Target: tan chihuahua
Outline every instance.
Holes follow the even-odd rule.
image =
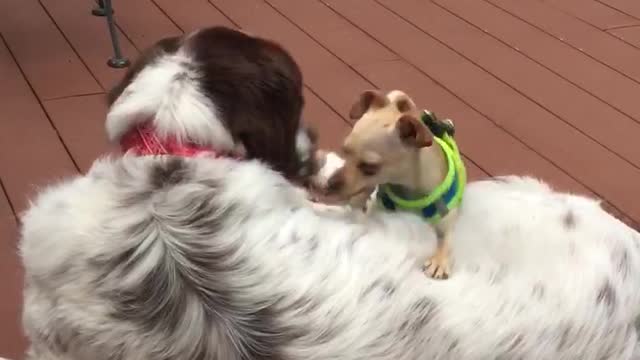
[[[345,165],[333,174],[326,185],[328,194],[362,208],[367,208],[366,202],[377,188],[377,204],[389,210],[403,210],[417,213],[434,226],[437,237],[437,247],[435,252],[425,264],[424,270],[427,275],[437,279],[447,279],[450,273],[450,249],[451,235],[466,182],[466,172],[453,137],[453,123],[449,120],[439,121],[432,113],[418,110],[414,102],[403,92],[396,90],[385,95],[378,91],[371,90],[363,92],[350,111],[350,117],[357,121],[344,142],[342,151]]]

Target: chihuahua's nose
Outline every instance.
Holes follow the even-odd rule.
[[[335,174],[328,179],[327,184],[327,192],[330,193],[334,193],[339,191],[343,188],[344,184],[345,184],[344,179],[340,174]]]

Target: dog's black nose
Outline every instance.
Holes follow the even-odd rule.
[[[327,182],[327,192],[330,193],[334,193],[340,191],[344,185],[344,179],[342,176],[338,175],[334,175],[329,178]]]

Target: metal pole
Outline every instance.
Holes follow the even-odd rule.
[[[114,56],[107,61],[107,63],[110,67],[117,68],[123,68],[129,66],[130,63],[129,60],[123,57],[118,39],[118,35],[116,30],[114,21],[113,16],[113,11],[112,7],[111,0],[99,0],[99,6],[102,5],[107,19],[107,23],[109,31],[114,52]]]

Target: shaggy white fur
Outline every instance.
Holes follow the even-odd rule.
[[[162,355],[172,359],[254,359],[235,342],[258,331],[277,330],[278,340],[269,341],[282,359],[629,359],[637,344],[634,323],[640,301],[640,235],[604,212],[594,200],[555,192],[534,179],[511,177],[469,184],[453,244],[455,273],[448,281],[427,280],[418,266],[434,247],[434,234],[419,218],[406,214],[376,213],[363,223],[344,213],[315,211],[298,191],[261,164],[195,158],[181,162],[182,182],[165,184],[153,194],[146,192],[149,172],[170,159],[127,158],[97,162],[88,175],[54,187],[41,194],[25,217],[21,249],[27,273],[25,324],[31,339],[35,339],[33,359],[147,359]],[[202,234],[191,224],[181,222],[180,217],[216,219],[215,231]],[[140,287],[166,299],[123,299]],[[191,277],[212,283],[199,291],[179,285]],[[250,320],[265,315],[273,329],[254,329]],[[199,292],[231,295],[234,304],[215,301]],[[162,226],[138,229],[150,212]],[[155,273],[165,268],[190,269],[184,276]],[[126,311],[175,311],[175,315],[130,313]],[[228,345],[221,333],[228,332]],[[147,284],[152,273],[155,284]]]

